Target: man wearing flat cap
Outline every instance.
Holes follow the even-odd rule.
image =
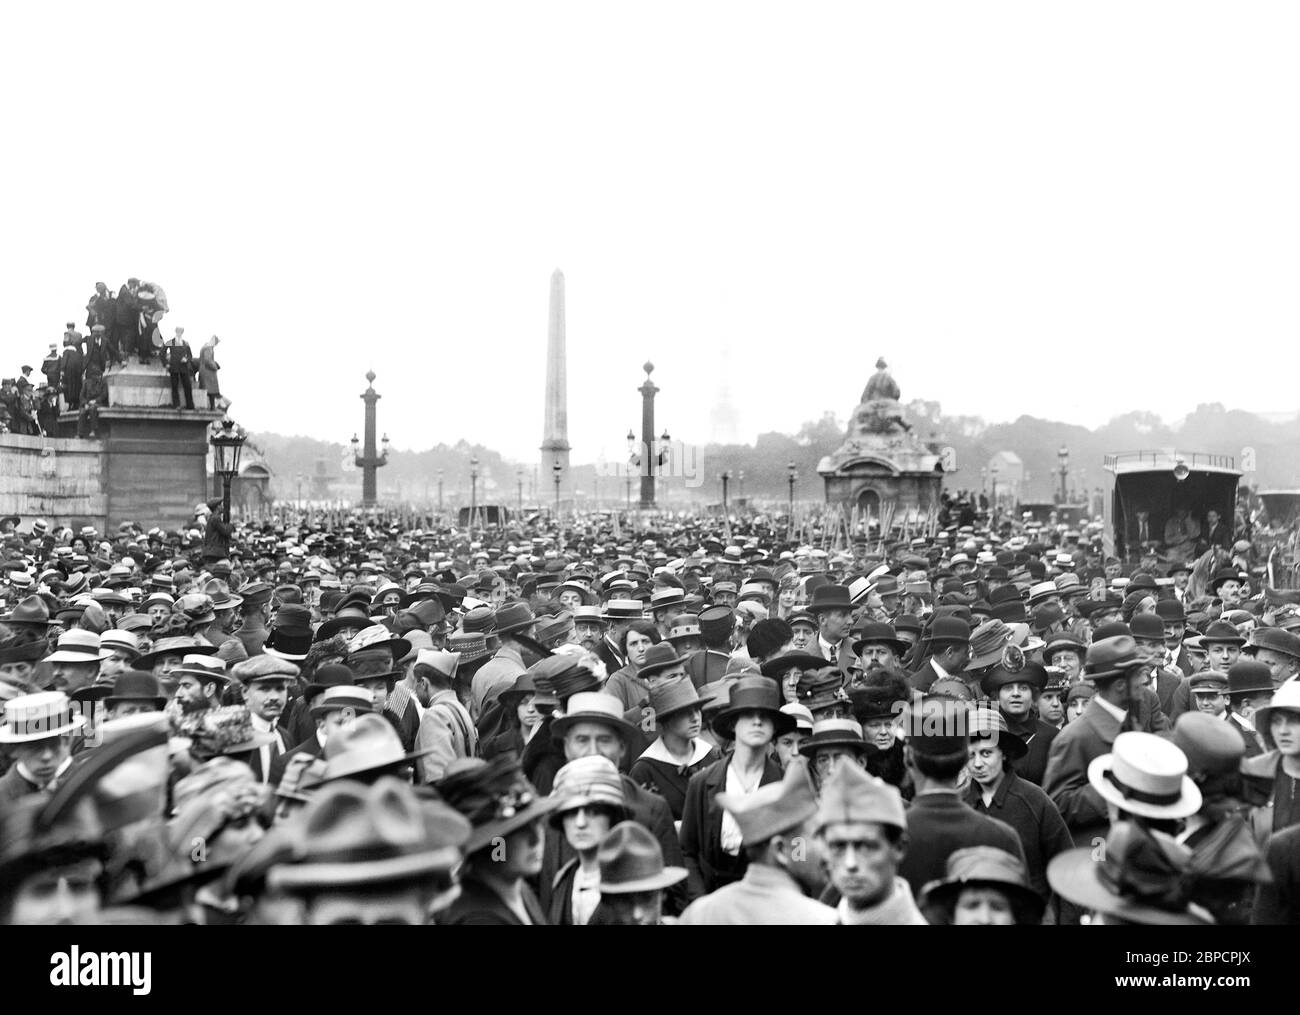
[[[837,922],[836,910],[808,896],[820,888],[824,880],[820,866],[820,852],[814,834],[818,804],[804,759],[793,759],[781,781],[762,786],[747,795],[719,794],[718,802],[740,826],[742,846],[749,860],[743,878],[693,901],[679,919],[686,925],[825,925]]]
[[[250,713],[253,730],[257,733],[271,735],[270,742],[262,744],[250,755],[249,764],[260,783],[268,783],[273,761],[288,749],[291,743],[289,731],[280,724],[287,706],[288,690],[299,674],[299,668],[289,661],[263,654],[237,664],[231,669],[232,676],[243,683],[245,690],[245,701]]]

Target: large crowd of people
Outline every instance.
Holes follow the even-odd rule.
[[[39,369],[45,380],[33,381],[34,367],[24,364],[17,376],[0,379],[0,433],[58,437],[60,412],[78,412],[77,437],[98,437],[98,409],[109,404],[107,374],[134,361],[141,365],[159,364],[169,373],[172,408],[195,410],[193,391],[195,379],[207,395],[209,410],[226,406],[220,390],[215,352],[219,339],[214,334],[196,356],[179,326],[169,340],[162,335],[162,320],[170,308],[162,286],[132,277],[113,295],[106,283],[98,282],[87,304],[84,332],[72,320],[66,323],[61,345],[51,343]]]
[[[1205,576],[1185,557],[1124,562],[1103,555],[1100,523],[1068,527],[961,517],[933,535],[875,531],[796,542],[775,520],[643,517],[633,533],[596,517],[481,530],[305,516],[291,524],[229,525],[213,500],[181,531],[126,524],[114,532],[4,519],[0,630],[0,919],[7,923],[516,924],[1294,924],[1300,920],[1300,593],[1269,588],[1260,573],[1226,562]]]

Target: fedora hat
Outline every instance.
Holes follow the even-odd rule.
[[[910,644],[898,638],[893,627],[887,623],[869,621],[860,626],[851,647],[854,655],[860,655],[863,647],[868,644],[887,644],[901,660],[910,648]]]
[[[302,813],[289,850],[290,862],[274,864],[266,875],[268,888],[291,891],[317,887],[365,886],[374,883],[444,881],[450,887],[451,870],[461,861],[461,847],[469,840],[471,823],[455,810],[437,801],[420,798],[413,788],[394,778],[385,778],[368,787],[348,780],[319,788]]]
[[[1255,729],[1259,732],[1267,747],[1271,750],[1276,749],[1270,728],[1273,715],[1280,711],[1293,712],[1300,716],[1300,682],[1293,678],[1286,681],[1277,688],[1269,705],[1256,710],[1253,717]]]
[[[661,642],[650,646],[646,649],[644,661],[637,671],[636,675],[639,679],[644,680],[665,670],[681,665],[683,661],[678,655],[673,645],[667,642]]]
[[[624,719],[624,709],[619,699],[613,695],[598,691],[581,691],[571,695],[567,701],[565,714],[552,720],[551,730],[553,738],[562,739],[577,722],[594,722],[606,725],[618,733],[625,744],[632,742],[639,732],[635,726]]]
[[[327,689],[332,687],[353,685],[353,676],[351,670],[341,663],[330,663],[319,667],[315,670],[312,680],[304,685],[302,695],[303,703],[309,703],[315,697]]]
[[[111,657],[112,653],[102,650],[99,635],[84,630],[74,629],[61,634],[58,639],[56,651],[46,658],[46,662],[98,664],[102,660]]]
[[[446,802],[469,820],[473,828],[463,847],[468,857],[493,842],[548,815],[558,802],[553,796],[540,796],[523,773],[517,756],[510,750],[487,761],[476,758],[458,758],[453,760],[435,787]]]
[[[713,718],[712,728],[719,736],[732,740],[736,721],[742,713],[755,711],[763,713],[773,720],[775,727],[774,739],[797,729],[794,717],[780,711],[781,697],[777,683],[769,677],[757,675],[741,677],[731,686],[727,706]]]
[[[1010,731],[1005,719],[998,709],[989,707],[976,707],[969,715],[968,727],[971,739],[997,737],[999,747],[1006,756],[1014,760],[1023,757],[1027,752],[1027,745],[1023,739]]]
[[[928,639],[931,644],[950,643],[969,643],[971,635],[970,625],[959,617],[949,616],[940,616],[933,620],[929,628]]]
[[[1144,664],[1144,659],[1139,653],[1136,643],[1131,636],[1124,634],[1095,641],[1087,648],[1083,678],[1093,682],[1106,679],[1124,676],[1131,670]]]
[[[536,624],[537,619],[526,603],[508,603],[495,612],[495,633],[504,634],[523,630],[531,627]]]
[[[1246,639],[1240,635],[1234,625],[1226,621],[1218,620],[1208,625],[1202,636],[1202,643],[1207,645],[1213,643],[1233,644],[1240,647],[1246,644]]]
[[[554,778],[552,793],[557,802],[548,819],[552,827],[560,828],[564,813],[581,808],[602,807],[613,813],[612,825],[629,817],[620,775],[614,763],[600,755],[591,755],[569,761],[559,769]]]
[[[638,822],[628,820],[619,823],[610,829],[599,845],[597,857],[600,873],[600,889],[602,895],[630,894],[665,890],[685,880],[689,874],[686,868],[664,865],[662,850],[654,835]]]
[[[111,692],[104,700],[106,706],[111,708],[120,702],[133,701],[151,701],[160,711],[166,704],[166,699],[162,693],[160,682],[152,673],[133,670],[127,670],[118,674],[112,686]]]
[[[823,719],[814,722],[811,735],[799,748],[801,754],[810,759],[822,748],[833,747],[847,748],[860,756],[868,753],[870,749],[864,739],[861,725],[854,719]]]
[[[24,625],[40,627],[48,626],[50,622],[50,611],[44,599],[38,595],[31,595],[22,599],[8,612],[0,616],[0,622],[12,625]]]
[[[399,734],[387,719],[367,709],[351,722],[332,732],[324,745],[326,766],[321,778],[322,782],[356,778],[367,773],[385,772],[402,767],[430,753],[435,747],[420,749],[408,754],[404,751]],[[356,707],[354,703],[359,703],[358,689],[340,687],[326,690],[321,698],[333,694],[339,697],[348,696],[349,704],[341,707]],[[313,708],[313,715],[324,714]]]
[[[668,680],[651,690],[649,702],[656,723],[685,711],[698,709],[702,711],[704,703],[693,683],[687,676]]]
[[[62,691],[46,691],[13,697],[4,702],[4,720],[0,727],[0,744],[28,743],[60,736],[82,729],[86,724],[86,719]]]
[[[1018,925],[1036,925],[1041,922],[1046,903],[1029,885],[1025,866],[1018,857],[992,846],[972,846],[954,851],[948,858],[945,877],[929,883],[923,888],[919,902],[922,907],[936,907],[951,913],[962,891],[968,888],[984,888],[997,890],[1008,898]]]
[[[1047,875],[1050,886],[1061,896],[1084,909],[1116,917],[1130,923],[1149,925],[1201,925],[1214,923],[1209,915],[1191,908],[1189,898],[1192,851],[1169,837],[1126,820],[1111,825],[1099,860],[1094,845],[1061,852],[1048,863]]]
[[[313,719],[319,719],[334,711],[349,711],[356,714],[366,714],[373,711],[373,699],[370,693],[348,682],[324,688],[310,707],[309,712]]]
[[[1246,648],[1252,650],[1263,648],[1278,652],[1300,660],[1300,638],[1288,631],[1277,628],[1257,628],[1251,631]]]
[[[1147,733],[1127,731],[1116,736],[1111,752],[1093,759],[1088,768],[1089,782],[1105,800],[1124,811],[1146,818],[1185,818],[1198,811],[1202,801],[1200,790],[1187,775],[1187,757],[1171,741]]]
[[[849,587],[833,583],[827,583],[818,587],[813,593],[812,601],[807,606],[807,611],[815,614],[829,610],[842,610],[851,611],[853,607]]]

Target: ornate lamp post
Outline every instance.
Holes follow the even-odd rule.
[[[377,501],[376,486],[376,469],[387,464],[389,439],[385,433],[382,439],[383,448],[381,455],[376,446],[376,405],[381,396],[372,388],[376,374],[371,370],[365,375],[368,382],[368,388],[360,396],[365,403],[364,434],[365,432],[364,454],[358,454],[358,440],[355,434],[352,439],[355,465],[363,470],[363,484],[362,507],[374,507]]]
[[[798,476],[796,463],[793,460],[788,463],[787,468],[789,493],[788,508],[788,514],[790,518],[790,525],[793,525],[794,496],[795,486]]]
[[[223,499],[223,520],[229,524],[231,513],[231,486],[234,476],[238,474],[241,453],[247,434],[227,417],[221,421],[219,426],[214,426],[210,436],[210,441],[214,454],[214,471],[222,481]]]
[[[438,498],[438,510],[440,517],[444,509],[444,502],[443,498],[444,486],[444,469],[437,469],[437,476]]]
[[[552,468],[555,493],[555,516],[558,523],[560,518],[560,487],[563,468],[558,458],[554,460]]]
[[[728,486],[731,476],[729,471],[723,471],[720,476],[722,488],[722,504],[724,519],[728,514]]]
[[[1069,452],[1067,447],[1063,443],[1057,453],[1059,465],[1060,485],[1059,503],[1064,504],[1068,502],[1067,483],[1069,460]]]
[[[522,514],[523,476],[523,471],[522,466],[517,466],[516,470],[517,490],[517,508],[521,516]]]

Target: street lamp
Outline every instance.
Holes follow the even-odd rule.
[[[560,488],[562,471],[562,467],[557,457],[552,465],[555,493],[555,516],[558,523],[560,516]]]
[[[1066,504],[1068,500],[1067,489],[1067,484],[1069,457],[1069,452],[1067,447],[1063,443],[1057,453],[1059,465],[1060,485],[1059,503]]]
[[[227,417],[221,421],[219,427],[214,427],[209,439],[214,453],[214,471],[221,478],[223,490],[223,520],[229,525],[231,513],[231,484],[234,476],[238,474],[241,453],[247,434]]]
[[[470,458],[471,472],[471,512],[469,518],[469,530],[472,537],[477,505],[476,498],[479,460],[476,454]]]
[[[788,463],[787,468],[789,493],[788,512],[790,519],[790,525],[793,526],[793,516],[794,494],[795,486],[798,476],[796,463],[793,460]]]
[[[997,483],[1000,470],[1000,465],[995,461],[990,468],[991,488],[991,498],[992,510],[996,516],[998,506],[998,498]]]
[[[516,470],[517,488],[517,505],[520,516],[522,513],[523,470],[521,466],[517,466]]]
[[[724,518],[728,516],[728,486],[731,476],[729,471],[723,471],[720,476],[722,487],[722,505]]]

